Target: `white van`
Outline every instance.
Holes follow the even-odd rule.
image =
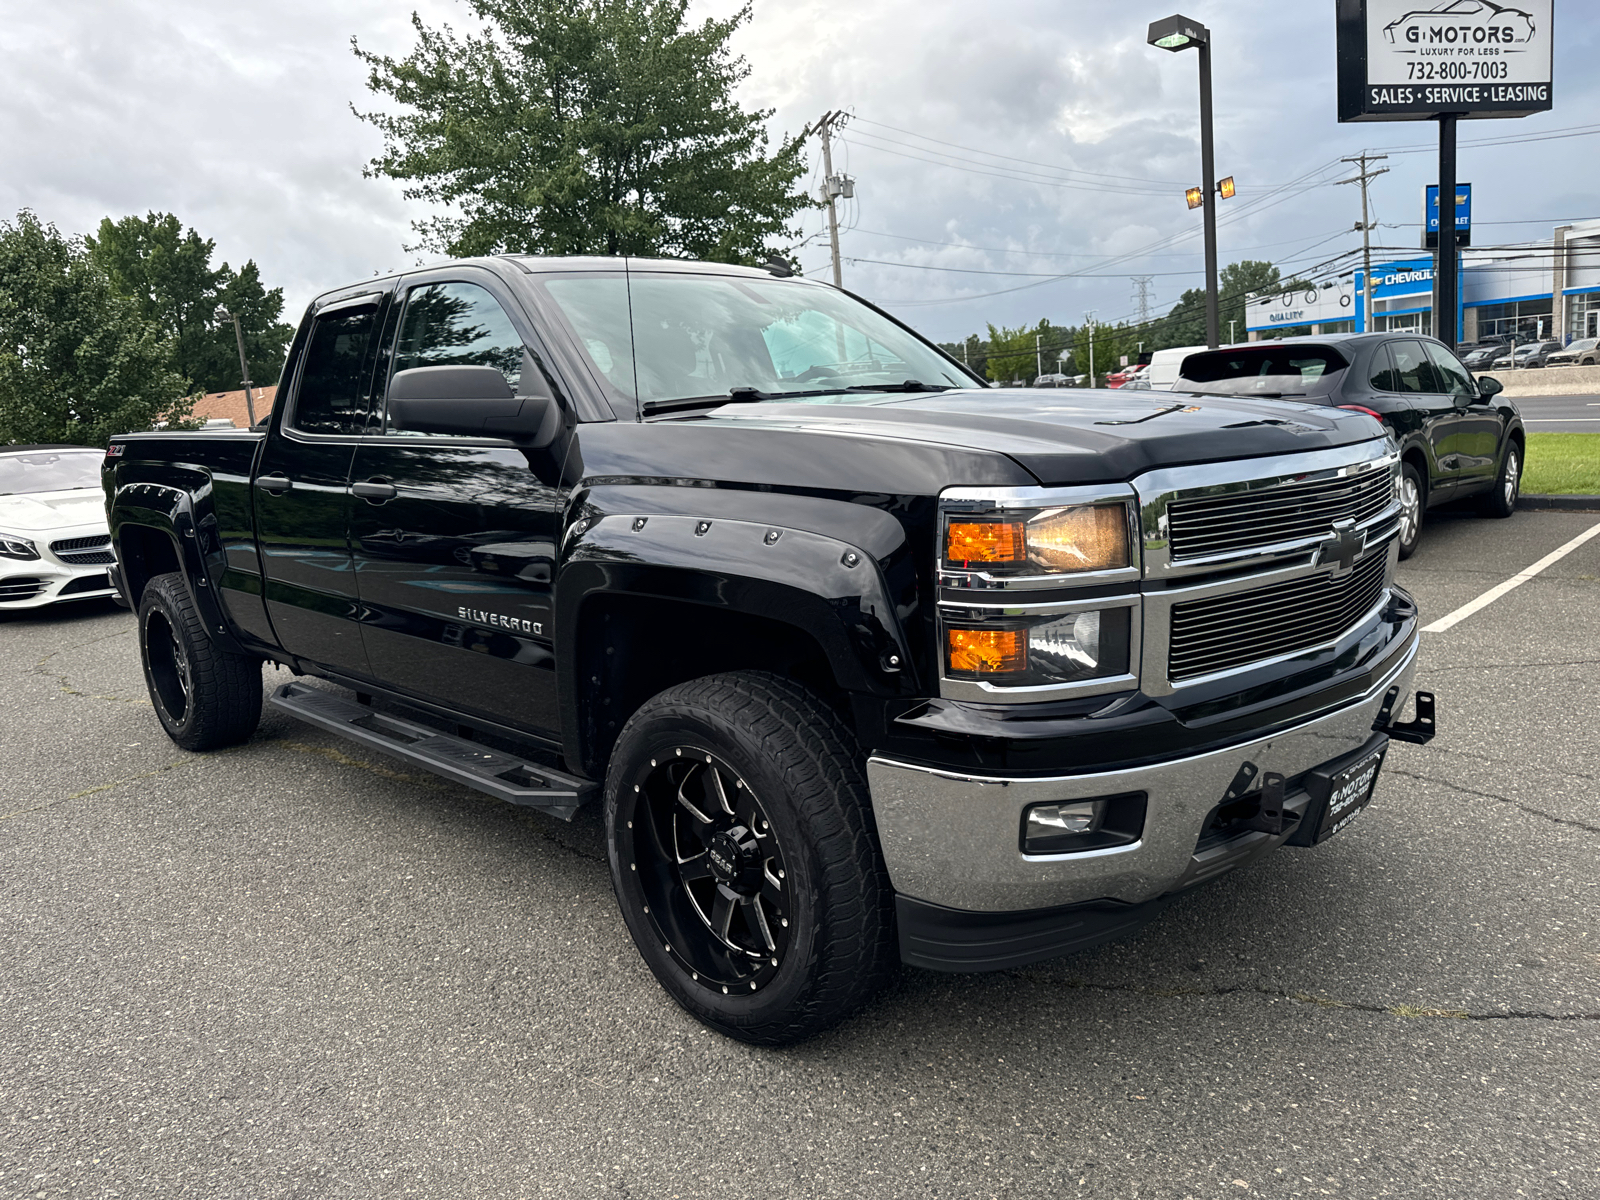
[[[1152,354],[1146,378],[1152,390],[1171,390],[1178,378],[1183,360],[1190,354],[1206,350],[1207,346],[1196,346],[1178,347],[1157,351]]]

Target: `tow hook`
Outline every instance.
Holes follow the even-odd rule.
[[[1395,722],[1391,716],[1400,691],[1399,686],[1393,686],[1387,692],[1373,726],[1374,731],[1385,733],[1392,739],[1418,745],[1425,744],[1433,738],[1436,731],[1435,708],[1435,697],[1432,692],[1419,690],[1415,693],[1416,715],[1411,722]]]

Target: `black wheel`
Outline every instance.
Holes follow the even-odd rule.
[[[1514,513],[1520,492],[1522,461],[1521,447],[1516,441],[1509,441],[1494,487],[1479,500],[1479,511],[1483,516],[1506,518]]]
[[[1419,472],[1409,463],[1402,463],[1398,494],[1401,505],[1398,536],[1399,548],[1399,558],[1403,560],[1412,556],[1418,546],[1426,499],[1425,485]]]
[[[247,741],[258,724],[262,705],[261,661],[217,648],[207,635],[181,574],[169,573],[152,578],[145,587],[138,609],[141,658],[151,701],[168,736],[185,750],[202,751]]]
[[[898,962],[890,888],[875,835],[864,773],[846,727],[812,693],[791,681],[761,672],[738,672],[704,678],[668,689],[639,708],[621,733],[608,770],[605,813],[612,879],[626,923],[646,963],[673,998],[703,1023],[741,1041],[776,1046],[806,1038],[836,1023],[868,1001],[892,975]]]

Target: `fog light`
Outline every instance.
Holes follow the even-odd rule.
[[[1146,795],[1141,792],[1108,797],[1030,805],[1024,812],[1021,834],[1021,850],[1027,854],[1058,854],[1122,846],[1137,842],[1142,834],[1146,810]]]

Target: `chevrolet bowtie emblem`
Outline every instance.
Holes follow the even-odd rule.
[[[1347,575],[1353,568],[1355,560],[1364,548],[1364,536],[1356,530],[1354,519],[1344,518],[1334,522],[1332,536],[1317,546],[1315,565],[1332,565],[1332,577]]]

